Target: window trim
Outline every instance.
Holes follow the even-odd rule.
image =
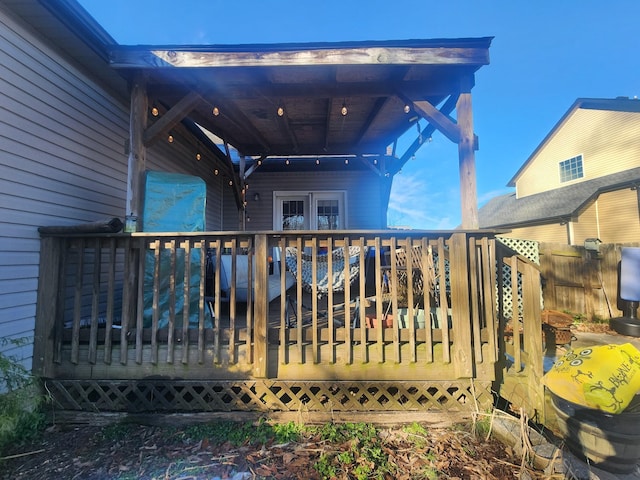
[[[578,180],[585,178],[585,171],[584,158],[583,154],[578,154],[574,156],[558,162],[558,166],[559,184],[566,184]],[[570,178],[563,180],[563,169],[562,165],[575,159],[575,160],[580,162],[579,163],[582,175],[576,177]]]
[[[341,223],[339,230],[343,230],[348,228],[347,207],[347,190],[328,190],[306,191],[279,191],[273,191],[273,227],[274,231],[282,231],[282,227],[281,223],[282,217],[282,200],[287,199],[295,200],[305,197],[305,215],[307,215],[309,220],[309,230],[318,230],[317,211],[317,200],[337,200],[341,215],[340,217]]]

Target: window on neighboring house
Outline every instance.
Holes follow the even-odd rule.
[[[567,182],[576,179],[584,177],[583,168],[583,164],[582,155],[579,155],[559,163],[560,179],[561,183]]]

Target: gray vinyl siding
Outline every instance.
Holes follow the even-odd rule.
[[[12,339],[31,339],[33,335],[37,288],[40,241],[37,228],[44,225],[61,225],[95,221],[110,216],[120,216],[124,208],[127,169],[123,149],[123,141],[128,131],[128,114],[125,105],[111,98],[97,85],[81,73],[3,11],[0,11],[0,273],[0,326],[4,343],[0,347],[5,354],[14,356],[30,369],[32,352],[31,344],[17,346],[6,342]]]
[[[128,160],[123,147],[129,131],[129,98],[113,98],[111,91],[87,76],[8,13],[0,5],[0,330],[0,351],[18,358],[29,369],[31,365],[32,344],[16,347],[9,339],[32,339],[35,318],[40,242],[37,227],[51,225],[68,225],[95,221],[113,217],[124,218]],[[193,147],[178,140],[173,147],[161,142],[147,152],[147,168],[199,175],[208,182],[207,229],[221,228],[221,199],[220,182],[214,178],[211,160],[196,161]]]
[[[255,172],[247,180],[249,187],[247,197],[247,212],[250,220],[246,225],[246,230],[271,230],[273,226],[273,191],[347,191],[347,229],[375,229],[386,228],[386,207],[381,194],[381,179],[370,171],[346,171],[344,172],[317,172],[265,173]],[[241,228],[235,203],[231,189],[229,187],[224,189],[224,230],[237,230]],[[254,200],[255,192],[261,196],[259,202]]]

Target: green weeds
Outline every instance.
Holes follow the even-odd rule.
[[[378,431],[373,425],[365,423],[351,423],[339,424],[330,423],[317,427],[308,427],[308,434],[318,437],[322,441],[338,446],[334,452],[329,447],[327,452],[323,453],[313,466],[322,478],[334,478],[341,475],[347,478],[354,478],[358,480],[373,479],[382,479],[395,472],[395,465],[391,462],[383,441],[380,437]]]
[[[271,425],[265,422],[259,422],[258,424],[224,421],[215,423],[197,424],[186,427],[177,431],[175,435],[180,439],[197,441],[206,439],[212,443],[228,443],[233,446],[252,445],[259,445],[273,442],[278,443],[286,443],[299,440],[303,427],[293,422]]]
[[[2,452],[9,446],[23,443],[36,436],[44,428],[45,420],[41,408],[45,398],[38,391],[36,379],[19,363],[18,359],[0,352],[0,452]],[[29,339],[11,339],[1,338],[0,347],[10,344],[21,346],[27,343]]]

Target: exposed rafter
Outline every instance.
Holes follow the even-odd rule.
[[[370,42],[221,46],[124,47],[113,46],[110,58],[112,64],[129,82],[137,75],[145,76],[149,97],[167,107],[167,112],[144,132],[145,145],[151,144],[186,117],[234,147],[242,156],[262,159],[296,157],[296,169],[308,171],[304,160],[320,156],[332,157],[329,168],[342,168],[338,158],[380,156],[379,165],[356,162],[358,169],[373,168],[386,178],[391,178],[422,144],[418,138],[400,159],[384,157],[389,146],[416,125],[404,108],[408,103],[417,114],[429,121],[421,136],[429,136],[437,129],[458,145],[465,205],[473,201],[474,150],[477,146],[471,115],[470,94],[475,72],[489,62],[488,49],[492,38],[474,38]],[[465,215],[467,226],[474,223],[473,205],[466,206]],[[341,115],[340,106],[346,98],[349,111],[347,116]],[[286,104],[284,115],[277,116],[278,104]],[[218,155],[222,165],[237,169],[229,159],[223,161]],[[258,165],[247,163],[247,173],[251,174]],[[277,162],[269,162],[268,169],[278,169]],[[234,184],[238,190],[242,186],[236,177]],[[456,109],[455,119],[449,115]]]
[[[194,91],[190,91],[178,102],[173,106],[161,117],[158,120],[145,130],[143,138],[144,146],[149,147],[154,143],[162,136],[167,134],[170,130],[173,127],[184,119],[186,115],[192,111],[198,103],[202,103],[203,99],[199,93]]]
[[[286,105],[284,104],[280,107],[283,108],[283,114],[281,115],[278,114],[277,117],[280,128],[284,131],[286,136],[288,136],[291,142],[291,148],[293,153],[296,154],[299,152],[299,146],[297,138],[290,125],[287,113]]]

